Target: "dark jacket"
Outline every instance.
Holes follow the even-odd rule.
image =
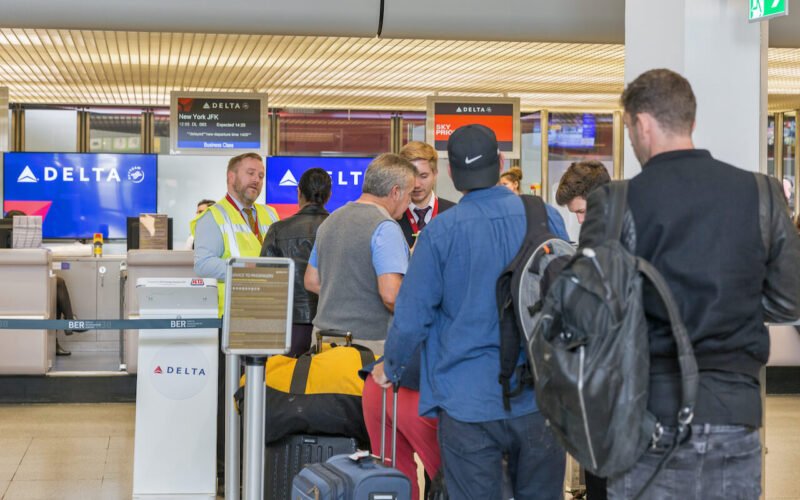
[[[716,160],[705,150],[682,150],[657,154],[645,164],[641,173],[629,181],[627,212],[621,240],[631,251],[652,263],[663,275],[673,294],[693,344],[701,375],[700,400],[703,396],[703,372],[738,374],[757,379],[759,371],[769,357],[769,337],[764,321],[792,321],[800,315],[800,240],[788,215],[786,200],[777,181],[771,178],[760,190],[754,174]],[[650,332],[651,374],[677,373],[676,352],[666,312],[656,293],[646,285],[644,293],[644,304]],[[608,186],[593,191],[587,202],[587,217],[581,229],[580,247],[589,247],[603,239],[608,213]],[[723,391],[725,384],[704,384]]]
[[[413,247],[415,240],[413,236],[413,230],[408,215],[408,209],[398,221],[408,244],[409,248]],[[456,205],[454,202],[438,197],[438,214]]]
[[[301,209],[294,215],[274,223],[270,226],[263,243],[260,256],[273,257],[288,257],[293,259],[295,263],[295,273],[293,323],[310,324],[316,313],[318,298],[316,294],[307,291],[304,286],[304,275],[308,264],[308,260],[314,244],[318,227],[330,214],[321,206],[310,204]]]

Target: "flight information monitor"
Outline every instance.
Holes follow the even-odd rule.
[[[372,158],[356,157],[267,157],[266,162],[266,203],[276,209],[282,219],[295,213],[298,209],[297,188],[300,178],[305,171],[315,167],[323,169],[331,176],[332,184],[330,201],[324,206],[331,212],[349,202],[357,199],[361,194],[364,174]]]
[[[240,355],[260,355],[283,354],[289,351],[291,343],[294,273],[294,263],[292,259],[284,258],[243,258],[235,257],[228,261],[225,282],[225,299],[223,313],[222,347],[226,353]]]
[[[91,238],[94,233],[102,233],[105,239],[126,238],[126,217],[138,217],[140,213],[153,213],[157,211],[157,156],[144,154],[43,153],[4,153],[3,186],[4,211],[19,210],[30,216],[42,215],[42,238]]]
[[[450,134],[460,127],[471,124],[479,124],[490,128],[495,134],[498,144],[498,148],[503,152],[506,159],[520,159],[519,125],[520,117],[519,109],[521,101],[517,98],[486,98],[429,96],[427,100],[426,141],[433,146],[439,153],[441,158],[447,158],[447,145]]]
[[[172,91],[170,97],[170,131],[171,153],[176,154],[184,153],[221,154],[233,156],[246,151],[267,151],[267,95],[254,93],[209,93]]]

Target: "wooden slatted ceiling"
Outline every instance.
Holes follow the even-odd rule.
[[[11,102],[62,104],[168,105],[170,90],[268,92],[270,107],[423,110],[426,96],[438,91],[440,95],[504,95],[520,97],[523,111],[544,108],[616,108],[623,85],[624,51],[623,45],[460,41],[173,33],[151,33],[29,29],[0,29],[0,85],[9,86]],[[784,109],[800,106],[800,49],[769,49],[770,108],[780,105]]]

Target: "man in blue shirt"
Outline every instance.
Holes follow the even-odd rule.
[[[500,499],[504,456],[506,454],[516,499],[555,499],[561,497],[565,465],[565,453],[546,429],[544,419],[537,410],[532,387],[526,387],[512,402],[510,411],[504,410],[499,374],[499,326],[495,298],[495,287],[498,276],[519,250],[526,232],[526,218],[522,200],[503,186],[496,186],[501,167],[495,133],[482,125],[468,125],[455,130],[448,142],[450,173],[456,188],[465,193],[459,204],[436,218],[421,232],[395,305],[395,315],[387,337],[385,365],[377,367],[373,376],[382,386],[401,378],[417,346],[421,345],[420,415],[440,418],[438,433],[448,491],[453,499]],[[518,363],[526,362],[522,354]]]

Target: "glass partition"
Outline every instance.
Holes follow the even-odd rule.
[[[523,175],[521,189],[522,193],[535,194],[541,194],[541,177],[542,167],[541,144],[541,112],[535,112],[533,113],[521,114],[520,120],[521,144],[521,160],[520,165]]]
[[[402,145],[415,141],[425,142],[426,112],[402,112],[401,114],[403,127],[402,138]]]
[[[391,147],[391,112],[332,110],[282,110],[277,113],[280,117],[278,138],[279,148],[278,155],[335,155],[339,154],[371,156],[390,151]]]
[[[556,204],[556,192],[561,178],[571,163],[588,159],[602,161],[613,179],[613,113],[551,113],[549,117],[548,140],[548,199],[551,205],[556,206],[563,216],[570,239],[577,242],[580,227],[574,214]]]
[[[77,128],[78,122],[78,113],[76,109],[34,109],[26,108],[24,124],[25,139],[24,150],[30,152],[77,152],[78,136]]]
[[[783,187],[792,215],[796,216],[795,203],[795,155],[797,154],[796,145],[796,116],[784,115],[783,132],[783,148],[782,152],[783,178]]]
[[[775,176],[774,152],[775,144],[774,127],[775,119],[775,115],[769,115],[767,122],[767,175],[771,176]]]
[[[153,148],[153,153],[158,154],[170,154],[170,122],[169,109],[153,109],[153,127],[154,131]]]
[[[89,152],[137,153],[142,151],[141,129],[142,119],[142,111],[138,109],[117,109],[89,108]]]

